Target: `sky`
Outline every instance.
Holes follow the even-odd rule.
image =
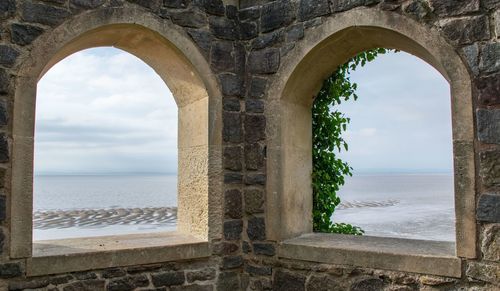
[[[134,56],[114,48],[94,48],[73,54],[55,65],[38,83],[35,138],[35,174],[98,174],[131,173],[177,173],[177,108],[169,88],[150,67]],[[355,71],[351,79],[358,83],[359,100],[344,102],[338,109],[352,119],[345,136],[350,150],[339,154],[354,168],[354,172],[452,172],[451,122],[449,85],[439,73],[424,61],[403,52],[381,55],[374,61]]]

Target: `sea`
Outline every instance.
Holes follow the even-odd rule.
[[[40,240],[136,233],[170,231],[176,229],[175,215],[168,221],[156,220],[159,208],[175,209],[177,205],[177,177],[173,175],[36,175],[34,181],[34,211],[38,221],[42,216],[45,222],[43,227],[36,220],[33,232],[34,240]],[[332,217],[333,221],[347,223],[361,227],[367,235],[446,241],[455,241],[453,179],[452,174],[414,173],[378,173],[376,174],[357,174],[347,179],[339,194],[342,202]],[[95,209],[114,213],[108,220],[108,224],[87,223],[96,217]],[[113,217],[133,217],[137,211],[150,215],[136,224],[133,219],[128,222]],[[140,208],[152,210],[148,212],[143,212]],[[70,215],[77,215],[76,219]]]

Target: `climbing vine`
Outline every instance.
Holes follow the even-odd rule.
[[[352,176],[352,169],[348,163],[338,158],[336,153],[348,149],[348,145],[341,135],[346,131],[350,119],[334,107],[350,99],[356,100],[358,97],[356,93],[357,84],[350,80],[350,72],[354,71],[358,66],[363,66],[374,59],[379,54],[385,54],[388,50],[381,48],[361,52],[339,67],[330,77],[325,80],[321,89],[315,99],[312,109],[313,155],[312,185],[313,189],[313,228],[315,232],[323,232],[361,235],[365,232],[359,227],[344,223],[338,223],[332,222],[331,218],[336,208],[341,201],[337,194],[340,187],[344,185],[346,176]]]

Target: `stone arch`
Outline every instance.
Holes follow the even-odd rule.
[[[446,42],[436,29],[426,27],[411,19],[392,12],[361,8],[338,14],[326,20],[320,25],[309,30],[306,35],[284,59],[275,79],[271,83],[268,95],[267,113],[268,159],[267,209],[276,209],[280,211],[268,211],[266,215],[267,237],[277,240],[281,240],[294,237],[304,233],[312,232],[312,196],[311,181],[312,161],[311,104],[323,81],[340,65],[359,52],[376,47],[394,48],[416,55],[436,68],[450,84],[451,93],[454,160],[456,227],[456,255],[462,257],[475,258],[476,225],[475,218],[475,180],[473,102],[470,76],[466,67],[453,47]]]
[[[205,240],[219,236],[222,232],[220,213],[221,201],[220,192],[221,152],[221,96],[217,82],[208,64],[196,46],[181,28],[144,10],[135,8],[103,8],[81,14],[67,20],[63,24],[39,37],[34,43],[31,52],[25,57],[19,67],[13,108],[12,151],[11,213],[16,213],[11,222],[11,257],[18,258],[31,256],[32,248],[33,153],[36,89],[37,82],[54,64],[75,52],[92,47],[107,46],[117,47],[135,55],[152,67],[165,82],[174,95],[179,111],[179,124],[178,153],[179,157],[178,208],[178,231]]]

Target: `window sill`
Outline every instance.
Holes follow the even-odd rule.
[[[311,234],[305,234],[299,237],[283,241],[279,246],[278,255],[283,258],[343,265],[348,265],[372,268],[454,277],[461,278],[461,259],[455,256],[455,244],[451,242],[446,242],[393,238],[315,233]]]
[[[154,263],[176,260],[185,260],[206,257],[210,256],[209,243],[192,236],[175,232],[159,233],[139,234],[93,237],[68,239],[37,241],[33,242],[33,256],[27,261],[27,276],[36,276],[104,268]]]

